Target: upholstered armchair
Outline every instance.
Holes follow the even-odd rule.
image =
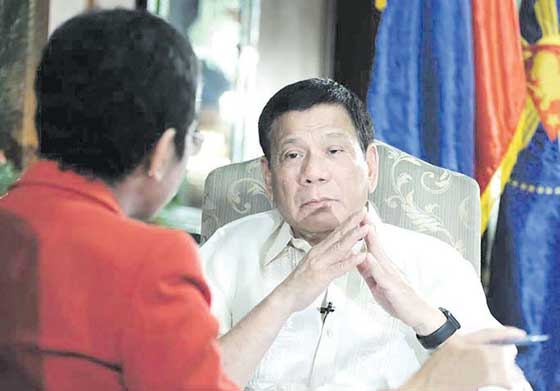
[[[471,263],[480,275],[480,215],[479,188],[476,181],[464,175],[432,165],[384,143],[376,142],[378,148],[380,171],[377,189],[370,196],[370,200],[383,220],[392,224],[436,237],[452,245]],[[202,212],[201,243],[206,240],[220,227],[229,222],[248,215],[268,210],[273,207],[265,192],[259,158],[218,168],[212,171],[206,179]]]

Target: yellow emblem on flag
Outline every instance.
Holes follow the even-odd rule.
[[[556,35],[545,36],[533,45],[525,45],[524,50],[525,65],[528,90],[546,132],[550,140],[555,140],[560,132],[560,36]]]

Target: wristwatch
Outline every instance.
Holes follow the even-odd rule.
[[[418,340],[424,348],[429,349],[435,349],[444,342],[458,330],[461,326],[460,324],[450,312],[444,308],[439,307],[439,310],[443,313],[446,318],[446,322],[442,326],[432,333],[426,336],[422,336],[416,335]]]

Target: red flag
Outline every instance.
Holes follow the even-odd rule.
[[[475,174],[481,189],[482,230],[485,229],[492,206],[498,197],[511,171],[520,148],[515,138],[518,133],[518,126],[526,101],[526,84],[517,10],[513,0],[472,0],[476,95],[476,144],[475,151],[476,163]],[[495,186],[492,181],[499,181],[501,185],[498,192],[493,191]],[[500,170],[502,175],[496,175]]]

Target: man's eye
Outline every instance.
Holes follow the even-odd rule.
[[[334,155],[338,153],[343,152],[343,149],[341,148],[331,148],[327,151],[329,151],[329,154]]]
[[[289,152],[284,155],[284,158],[289,160],[294,159],[296,159],[299,155],[299,153],[295,152]]]

